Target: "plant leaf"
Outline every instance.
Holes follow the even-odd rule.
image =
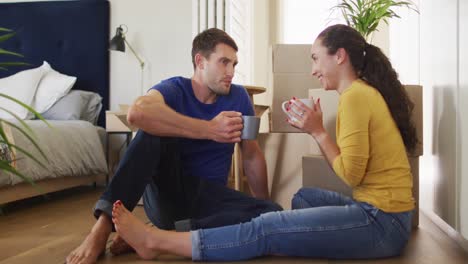
[[[34,139],[27,133],[22,128],[15,124],[6,120],[2,120],[2,122],[7,124],[10,126],[15,128],[23,134],[34,146],[40,153],[43,158],[47,161],[48,161],[48,159],[43,151]],[[6,135],[3,133],[2,132],[2,137],[7,141]],[[2,125],[0,121],[0,126]],[[8,143],[6,142],[8,145],[9,143],[8,141]]]
[[[6,34],[0,36],[0,42],[3,42],[9,39],[15,35],[17,34],[14,32]]]
[[[26,176],[18,171],[13,167],[6,161],[0,160],[0,170],[6,171],[11,173],[19,177],[25,181],[29,183],[38,190],[39,193],[43,193],[44,192],[39,185],[36,184],[31,178]]]
[[[19,57],[24,57],[24,56],[18,53],[13,52],[5,50],[1,48],[0,49],[0,54],[11,55]]]
[[[36,111],[36,110],[20,101],[15,98],[2,93],[0,93],[0,97],[4,97],[13,101],[25,108],[30,112],[34,114],[37,117],[44,122],[51,128],[53,128],[52,127],[49,122],[46,121],[41,115],[41,114]],[[1,109],[5,110],[10,113],[12,112],[0,107]],[[23,123],[23,127],[25,124],[27,127],[26,123]],[[21,121],[20,117],[19,120],[20,121]],[[33,131],[31,130],[30,130],[31,132]]]
[[[31,64],[23,62],[0,62],[0,67],[4,67],[7,71],[7,68],[5,67],[16,66],[30,66]]]
[[[383,21],[388,24],[388,19],[393,17],[400,18],[392,9],[394,7],[406,7],[419,13],[419,12],[413,2],[407,1],[381,0],[343,0],[330,9],[332,10],[340,9],[343,16],[347,24],[355,29],[365,37],[372,35],[372,32],[376,31],[380,22]]]
[[[45,168],[47,167],[39,160],[31,154],[26,150],[18,146],[7,142],[3,140],[0,140],[0,142],[7,144],[9,148],[13,148],[22,153],[34,161],[42,167]]]
[[[32,136],[36,137],[34,133],[30,127],[17,115],[11,111],[5,108],[0,106],[0,110],[2,110],[8,113],[21,123],[24,128],[27,129]],[[1,93],[0,96],[2,95]]]

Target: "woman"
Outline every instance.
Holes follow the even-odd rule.
[[[335,25],[329,27],[319,34],[311,49],[313,63],[312,74],[319,79],[323,87],[328,90],[336,90],[340,95],[337,124],[337,144],[333,141],[323,127],[320,98],[311,110],[299,101],[293,100],[289,111],[295,119],[288,119],[289,123],[314,137],[336,174],[353,189],[353,199],[337,193],[319,189],[303,188],[293,197],[292,206],[294,210],[264,214],[247,223],[237,225],[179,233],[146,227],[118,202],[114,204],[113,221],[117,231],[137,252],[142,258],[151,259],[164,252],[190,257],[194,260],[213,260],[230,261],[248,259],[264,255],[280,255],[325,258],[376,258],[394,256],[401,253],[410,235],[412,211],[415,207],[412,195],[412,179],[407,154],[415,148],[417,141],[414,125],[409,121],[413,107],[387,57],[376,47],[367,43],[357,31],[345,25]]]

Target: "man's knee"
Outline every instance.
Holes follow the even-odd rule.
[[[163,138],[158,136],[152,135],[147,133],[142,130],[138,130],[133,140],[132,139],[132,143],[138,144],[142,144],[144,146],[152,147],[152,148],[156,147],[160,147],[161,143],[161,142]]]
[[[282,211],[283,209],[280,205],[272,201],[265,201],[264,208],[264,212],[261,213],[277,211]]]

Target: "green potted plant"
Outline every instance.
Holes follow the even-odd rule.
[[[37,144],[34,133],[30,127],[20,118],[6,108],[0,106],[0,111],[4,111],[10,114],[13,118],[17,120],[19,124],[9,119],[7,120],[0,117],[0,170],[6,172],[11,173],[34,185],[34,182],[28,177],[17,170],[14,165],[15,158],[13,150],[20,152],[40,165],[40,166],[45,167],[45,165],[37,158],[25,150],[11,142],[11,141],[7,135],[7,128],[14,128],[21,132],[34,146],[39,152],[42,157],[47,161],[47,158],[45,154]],[[42,116],[29,106],[14,98],[0,92],[0,97],[2,97],[11,100],[25,108],[47,124],[47,122]],[[5,41],[13,37],[16,34],[12,30],[0,27],[0,44]],[[28,65],[27,63],[18,61],[10,62],[0,62],[0,70],[6,71],[11,66],[21,66]],[[23,57],[21,54],[13,52],[0,48],[0,55],[5,55],[17,57]]]
[[[371,42],[373,34],[377,29],[380,22],[383,21],[388,25],[388,19],[396,17],[397,18],[401,18],[393,9],[397,7],[405,7],[415,11],[415,12],[419,13],[419,12],[413,2],[407,1],[381,0],[343,0],[331,9],[334,11],[337,10],[341,12],[347,24],[355,29],[362,34],[363,37],[369,42]]]

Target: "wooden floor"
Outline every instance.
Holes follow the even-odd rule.
[[[45,263],[49,264],[62,263],[69,252],[77,246],[85,236],[94,222],[91,212],[94,204],[101,191],[90,188],[80,188],[75,190],[53,195],[48,199],[35,199],[9,205],[4,210],[5,214],[0,217],[0,264],[7,264]],[[423,263],[464,264],[468,263],[468,255],[453,241],[428,220],[425,216],[421,214],[421,221],[419,229],[415,231],[403,255],[397,258],[374,260],[343,261],[327,260],[317,260],[280,257],[267,257],[244,262],[245,263],[289,263],[293,262],[298,263],[386,263],[399,264],[405,263],[418,264]],[[108,253],[97,263],[149,263],[139,260],[135,254],[129,254],[122,256],[112,256]],[[191,263],[191,260],[184,259],[172,256],[167,256],[155,262],[160,263]],[[145,219],[143,209],[138,206],[135,212],[140,218]]]

